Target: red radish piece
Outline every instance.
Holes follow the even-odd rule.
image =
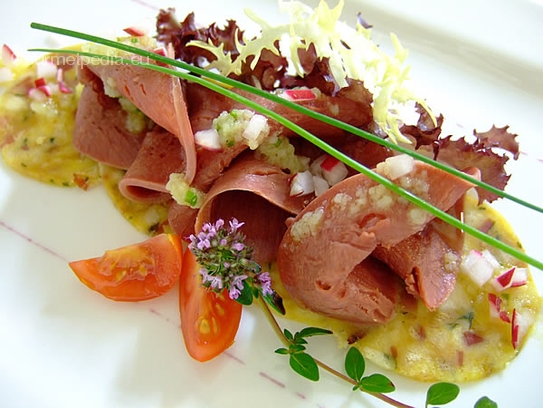
[[[311,100],[316,99],[316,96],[314,92],[310,89],[305,88],[301,88],[299,89],[291,89],[285,90],[282,94],[283,97],[291,101],[300,101]]]
[[[291,180],[290,185],[290,196],[302,196],[307,195],[314,192],[313,176],[310,171],[306,170],[308,171],[299,172],[294,175]]]
[[[146,35],[146,31],[143,27],[139,27],[134,25],[134,26],[127,27],[123,29],[124,32],[131,36],[138,37]]]
[[[491,281],[492,286],[497,290],[500,291],[513,287],[518,287],[522,286],[527,285],[528,273],[526,268],[513,267],[502,273],[496,277]]]
[[[34,82],[36,88],[39,88],[41,86],[45,86],[46,84],[45,78],[41,77],[39,78],[37,78]]]
[[[52,88],[48,85],[41,85],[37,87],[38,90],[42,92],[45,96],[49,97],[52,96]]]
[[[59,89],[61,93],[68,94],[72,93],[72,92],[71,88],[66,85],[63,81],[59,81],[58,83]]]
[[[210,129],[199,131],[194,134],[195,143],[200,146],[207,150],[218,151],[222,150],[222,146],[220,142],[219,135],[216,129]]]
[[[344,163],[336,158],[331,156],[327,156],[320,165],[322,173],[323,178],[327,181],[330,186],[334,185],[345,179],[348,173],[348,170]]]
[[[514,349],[518,349],[522,340],[527,333],[530,325],[530,321],[527,316],[524,315],[515,309],[513,311],[511,326],[512,328],[511,334],[512,332],[512,344]]]
[[[502,310],[502,299],[495,294],[489,292],[488,297],[490,306],[489,309],[491,318],[498,318],[507,323],[512,322],[506,310]]]
[[[467,346],[471,346],[480,343],[485,340],[484,339],[484,338],[473,331],[471,330],[470,330],[463,333],[464,337],[464,340]]]
[[[2,61],[6,67],[13,67],[15,61],[16,61],[17,57],[16,55],[10,47],[5,44],[3,44],[1,51],[1,57]]]
[[[473,249],[462,261],[461,266],[461,271],[470,277],[478,286],[482,287],[492,276],[494,272],[494,267],[490,261],[480,252]]]

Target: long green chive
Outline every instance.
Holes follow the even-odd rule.
[[[145,63],[140,61],[73,50],[61,50],[38,48],[30,51],[50,52],[75,54],[83,56],[139,66],[178,77],[185,80],[191,81],[243,104],[252,109],[275,120],[331,155],[362,174],[379,183],[440,219],[494,247],[517,258],[543,271],[543,262],[536,260],[525,253],[464,223],[456,218],[425,201],[342,153],[304,129],[279,114],[264,107],[255,102],[236,93],[218,84],[196,76],[191,73],[184,72],[161,66]],[[151,58],[173,66],[177,61],[150,52],[98,37],[64,29],[32,23],[31,27],[75,37]],[[467,176],[462,178],[475,183],[476,179]],[[435,166],[448,172],[449,166]],[[218,76],[218,81],[225,83],[225,77]],[[331,123],[326,115],[319,115],[325,118],[324,122]],[[421,160],[432,164],[437,163],[432,160]],[[195,68],[190,65],[182,64],[191,68]],[[257,88],[247,86],[252,90]],[[348,126],[339,120],[338,122]],[[409,150],[409,154],[414,153]]]
[[[283,105],[308,116],[346,131],[393,150],[409,155],[418,160],[432,165],[437,168],[445,171],[499,196],[510,200],[538,212],[543,213],[543,208],[510,194],[448,165],[439,162],[408,148],[396,144],[334,118],[309,109],[273,94],[244,83],[198,67],[148,51],[125,44],[88,34],[38,23],[31,23],[31,27],[40,30],[76,38],[104,45],[148,58],[174,66],[248,92]],[[58,50],[32,49],[30,51],[45,51],[50,52]]]

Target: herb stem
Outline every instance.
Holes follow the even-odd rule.
[[[290,343],[284,334],[280,326],[272,312],[263,298],[261,296],[258,298],[259,304],[266,318],[277,336],[287,348],[290,344]],[[355,386],[358,384],[355,381],[344,374],[331,367],[325,363],[319,360],[314,358],[317,365],[332,375]],[[412,406],[405,404],[390,397],[384,394],[374,392],[362,391],[389,404],[394,407],[401,408],[416,408]]]

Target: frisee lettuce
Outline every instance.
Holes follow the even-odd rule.
[[[330,8],[324,0],[314,9],[298,1],[285,2],[280,0],[280,11],[288,13],[290,20],[287,24],[271,25],[249,8],[245,10],[246,15],[260,26],[261,32],[253,38],[244,37],[242,42],[238,41],[236,35],[236,46],[240,57],[233,58],[231,52],[225,52],[223,44],[216,46],[210,42],[195,40],[188,43],[189,46],[195,46],[205,49],[217,58],[210,62],[206,69],[215,69],[225,76],[232,74],[240,75],[242,71],[242,64],[252,56],[251,68],[255,67],[260,57],[262,50],[266,49],[277,55],[281,55],[276,43],[290,61],[291,67],[297,75],[304,76],[304,72],[297,50],[307,50],[312,43],[319,58],[327,58],[332,75],[340,88],[348,86],[347,78],[363,81],[365,85],[373,94],[373,110],[374,120],[384,134],[388,135],[392,141],[410,143],[409,139],[401,133],[400,128],[402,122],[400,110],[409,103],[419,103],[430,115],[435,123],[435,118],[424,100],[409,89],[406,83],[409,78],[409,67],[405,63],[408,53],[395,35],[391,33],[391,41],[395,51],[393,56],[388,55],[372,40],[370,31],[358,22],[355,29],[340,20],[345,0],[340,0],[334,8]]]

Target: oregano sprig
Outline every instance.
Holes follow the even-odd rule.
[[[306,352],[307,337],[310,337],[320,335],[333,334],[330,330],[312,327],[307,327],[293,335],[288,329],[284,329],[283,333],[289,344],[288,348],[279,348],[274,351],[278,354],[288,355],[290,367],[296,372],[307,379],[314,381],[318,381],[320,377],[317,363],[313,357]]]

